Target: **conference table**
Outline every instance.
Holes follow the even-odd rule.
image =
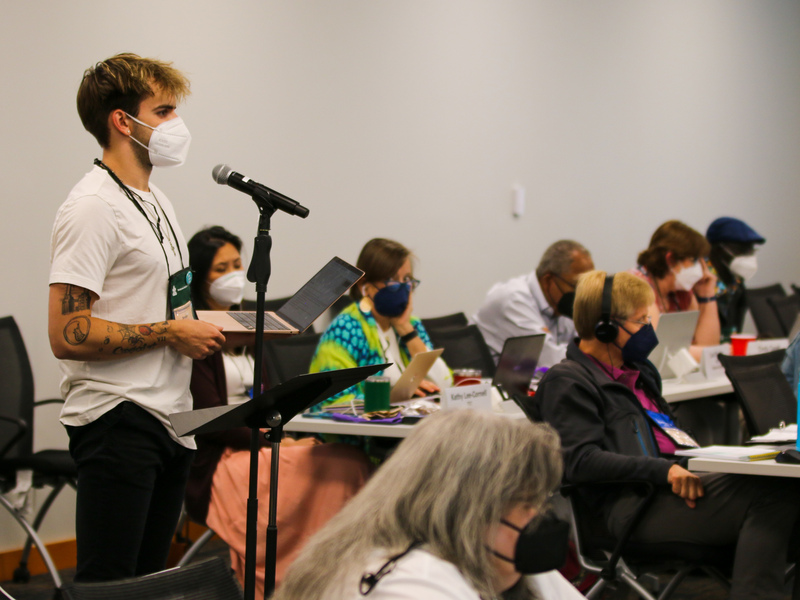
[[[800,477],[800,464],[782,463],[777,463],[774,459],[753,461],[742,461],[704,458],[689,458],[688,469],[695,472],[712,472],[751,475],[786,477]]]
[[[308,433],[374,436],[378,437],[405,438],[414,429],[414,424],[395,424],[361,423],[338,421],[329,418],[311,417],[303,415],[298,415],[283,427],[285,431]],[[706,398],[732,392],[732,387],[727,377],[721,379],[701,380],[686,382],[675,380],[665,380],[663,387],[663,397],[670,403],[677,403],[702,398]],[[503,402],[501,406],[501,414],[505,414],[511,418],[525,418],[524,414],[511,402]]]

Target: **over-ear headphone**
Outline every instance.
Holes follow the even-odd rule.
[[[595,326],[595,338],[602,343],[611,343],[617,339],[619,331],[619,325],[615,322],[611,320],[612,294],[614,275],[610,275],[605,278],[602,295],[601,312],[600,320]]]

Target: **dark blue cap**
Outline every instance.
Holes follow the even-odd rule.
[[[763,244],[766,240],[744,222],[738,219],[730,217],[720,217],[712,222],[707,229],[706,238],[711,243],[722,243],[726,242]]]

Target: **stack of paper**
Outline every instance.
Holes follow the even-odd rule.
[[[711,459],[733,460],[740,461],[753,461],[770,459],[774,458],[785,449],[794,448],[794,444],[786,446],[714,446],[677,450],[675,454],[682,456],[699,457]]]

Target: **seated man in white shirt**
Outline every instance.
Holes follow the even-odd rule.
[[[496,361],[507,338],[525,335],[547,333],[539,365],[546,367],[556,364],[565,358],[567,345],[576,334],[572,320],[572,308],[578,276],[595,268],[590,253],[579,243],[569,240],[561,240],[552,244],[544,253],[535,271],[492,286],[481,306],[473,317],[473,321],[478,325]]]

